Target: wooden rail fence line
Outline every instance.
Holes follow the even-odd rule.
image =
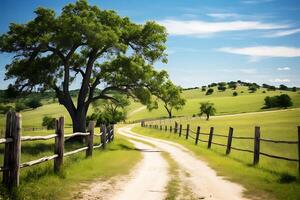
[[[4,164],[0,169],[3,173],[3,178],[2,182],[6,188],[10,190],[14,187],[19,186],[19,181],[20,169],[23,168],[28,167],[42,163],[47,161],[54,160],[54,172],[58,172],[60,171],[64,161],[64,157],[69,156],[86,150],[86,157],[91,157],[93,153],[93,149],[100,148],[105,149],[107,143],[110,143],[114,138],[114,129],[112,125],[104,126],[103,124],[100,128],[100,134],[95,133],[95,122],[90,120],[88,128],[88,132],[84,133],[80,132],[66,135],[64,133],[64,117],[60,117],[56,122],[55,134],[48,135],[44,136],[21,136],[22,129],[22,125],[21,114],[14,112],[8,112],[6,119],[5,138],[0,138],[0,144],[5,144],[4,151]],[[45,140],[49,140],[51,139],[55,139],[54,155],[44,157],[31,161],[20,163],[21,151],[21,142],[30,141]],[[70,138],[75,136],[85,136],[86,146],[69,152],[64,152],[64,148],[65,138]],[[94,145],[94,136],[98,136],[100,140],[98,145]]]
[[[298,141],[273,140],[269,139],[261,138],[260,126],[254,127],[254,137],[237,136],[233,136],[234,129],[231,126],[227,135],[218,134],[214,133],[214,127],[211,127],[209,133],[205,133],[200,131],[201,130],[200,126],[197,127],[197,131],[193,131],[188,123],[185,129],[183,128],[182,124],[179,124],[178,137],[184,136],[186,140],[191,139],[195,140],[195,145],[197,145],[199,141],[207,143],[207,149],[211,149],[212,144],[220,146],[226,147],[225,155],[229,155],[232,150],[251,153],[253,154],[253,165],[257,165],[260,159],[260,155],[272,158],[289,161],[298,162],[298,171],[300,176],[300,126],[296,127],[298,128],[297,135],[298,133]],[[260,142],[264,142],[280,144],[294,144],[298,146],[298,158],[289,158],[281,156],[273,155],[261,152],[260,147]],[[232,146],[232,139],[243,140],[254,140],[254,145],[253,150],[244,149],[237,147]],[[213,141],[213,137],[220,137],[227,138],[227,144],[218,143]],[[143,127],[158,128],[158,125],[153,125],[153,122],[149,123],[149,124],[142,120],[141,125]],[[201,139],[200,135],[204,135],[208,136],[208,141]],[[174,133],[175,135],[177,132],[178,124],[179,123],[175,122],[175,126]],[[169,131],[172,132],[172,126],[173,125],[169,126]],[[165,125],[165,131],[168,131],[168,126]],[[185,130],[185,135],[184,133]]]

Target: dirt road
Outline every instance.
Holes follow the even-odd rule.
[[[189,194],[192,193],[192,198],[181,196],[176,199],[199,199],[222,200],[244,200],[248,199],[242,196],[244,188],[240,185],[229,181],[217,175],[215,171],[208,166],[205,162],[199,159],[191,152],[182,146],[178,144],[171,142],[144,136],[138,134],[131,131],[132,126],[127,126],[119,129],[119,134],[123,135],[129,138],[136,148],[140,150],[144,156],[142,161],[134,168],[129,176],[123,177],[113,181],[113,190],[106,190],[106,195],[99,195],[104,193],[99,191],[106,187],[111,185],[106,182],[95,183],[97,187],[99,192],[89,190],[82,193],[85,194],[82,199],[102,199],[125,200],[160,200],[165,199],[167,193],[166,186],[170,180],[168,168],[168,163],[162,155],[161,151],[168,153],[171,158],[176,162],[183,175],[179,176],[178,180],[181,184],[180,188],[184,187],[188,188]],[[142,143],[143,140],[146,144]]]

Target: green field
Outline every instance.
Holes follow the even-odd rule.
[[[174,110],[174,116],[191,116],[199,113],[200,102],[210,101],[214,103],[217,110],[217,115],[231,114],[240,113],[264,111],[269,109],[262,109],[264,102],[264,98],[267,96],[273,96],[283,94],[287,94],[291,97],[295,107],[300,107],[300,92],[279,91],[281,90],[273,91],[267,91],[264,89],[260,89],[253,93],[248,93],[247,87],[241,86],[236,89],[239,95],[233,98],[232,94],[235,90],[228,89],[223,92],[219,92],[215,87],[213,95],[207,95],[199,89],[187,90],[183,92],[183,96],[184,96],[186,100],[186,104],[183,109],[178,111]],[[160,102],[158,109],[151,111],[144,109],[137,112],[133,115],[128,117],[128,121],[132,121],[142,119],[167,117],[167,113]],[[142,105],[136,103],[131,107],[129,112],[142,106]],[[264,90],[267,93],[263,93]]]
[[[225,148],[212,144],[212,150],[207,150],[207,143],[199,142],[198,146],[194,146],[194,140],[190,138],[187,142],[183,137],[181,138],[176,134],[155,129],[137,127],[132,130],[150,136],[170,140],[183,144],[192,150],[203,159],[205,160],[222,175],[224,175],[235,181],[242,183],[248,190],[247,195],[256,192],[262,196],[267,194],[268,198],[283,199],[297,199],[300,195],[300,186],[299,181],[298,166],[297,162],[284,161],[266,157],[261,155],[259,164],[256,168],[252,166],[253,158],[253,154],[245,152],[240,152],[232,150],[229,156],[225,156]],[[186,118],[167,120],[160,120],[148,123],[166,126],[174,125],[175,120],[179,123],[183,124],[183,129],[189,122],[192,130],[196,130],[197,126],[201,126],[201,132],[208,133],[210,127],[214,127],[217,134],[227,135],[229,127],[234,127],[234,136],[254,136],[254,126],[261,126],[261,137],[276,140],[285,140],[298,141],[297,130],[297,126],[300,126],[299,117],[300,119],[300,109],[282,110],[276,112],[271,112],[239,115],[235,116],[222,116],[214,118],[208,121],[198,118]],[[297,159],[298,157],[297,145],[289,144],[277,144],[261,142],[261,151],[265,153]],[[231,146],[246,149],[253,150],[253,141],[233,139]],[[226,144],[227,138],[214,137],[212,141],[216,142]],[[200,139],[208,141],[208,136],[201,135]],[[192,132],[191,137],[195,136]]]

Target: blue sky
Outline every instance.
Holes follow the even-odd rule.
[[[214,82],[235,80],[239,80],[276,85],[282,84],[300,87],[300,0],[197,0],[184,0],[180,1],[164,0],[153,0],[149,1],[135,0],[109,0],[90,0],[89,2],[103,9],[112,9],[116,11],[122,16],[127,16],[137,23],[143,23],[149,20],[154,20],[166,27],[169,34],[167,44],[168,64],[156,63],[155,67],[159,69],[166,69],[169,73],[172,81],[184,87],[190,87],[204,85]],[[36,7],[41,6],[51,8],[59,12],[66,3],[75,1],[59,0],[28,0],[24,1],[10,0],[2,0],[0,10],[0,34],[7,32],[9,23],[24,23],[34,17],[33,11]],[[10,81],[4,81],[5,65],[10,62],[11,55],[5,54],[0,54],[0,89],[6,88]],[[73,87],[79,84],[78,82]]]

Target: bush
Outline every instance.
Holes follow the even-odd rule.
[[[294,86],[292,89],[293,92],[296,92],[297,90],[296,86],[295,88]]]
[[[13,107],[11,106],[7,106],[0,104],[0,112],[1,114],[5,114],[9,111],[13,109]]]
[[[56,128],[55,127],[56,119],[51,117],[45,116],[43,118],[42,126],[46,126],[48,130]]]
[[[15,109],[18,113],[19,112],[26,109],[27,108],[28,108],[25,104],[24,102],[16,102],[15,105]]]
[[[36,97],[32,98],[27,101],[26,101],[25,105],[29,107],[30,108],[34,109],[39,107],[42,106],[41,99]]]
[[[282,95],[270,97],[268,96],[264,99],[265,103],[265,107],[267,108],[280,107],[286,108],[292,106],[293,104],[293,103],[290,97],[286,94],[282,94]]]
[[[279,87],[280,90],[288,90],[288,87],[284,85],[281,84]]]
[[[248,89],[251,93],[255,93],[257,91],[257,87],[253,85],[248,88]]]
[[[215,91],[211,88],[209,88],[206,93],[206,95],[210,95]]]
[[[206,91],[206,86],[202,86],[202,91]]]
[[[264,93],[266,93],[266,91],[261,92]]]
[[[235,90],[233,93],[233,96],[237,96],[238,94]]]
[[[217,87],[219,91],[225,91],[226,90],[226,86],[220,85]]]

